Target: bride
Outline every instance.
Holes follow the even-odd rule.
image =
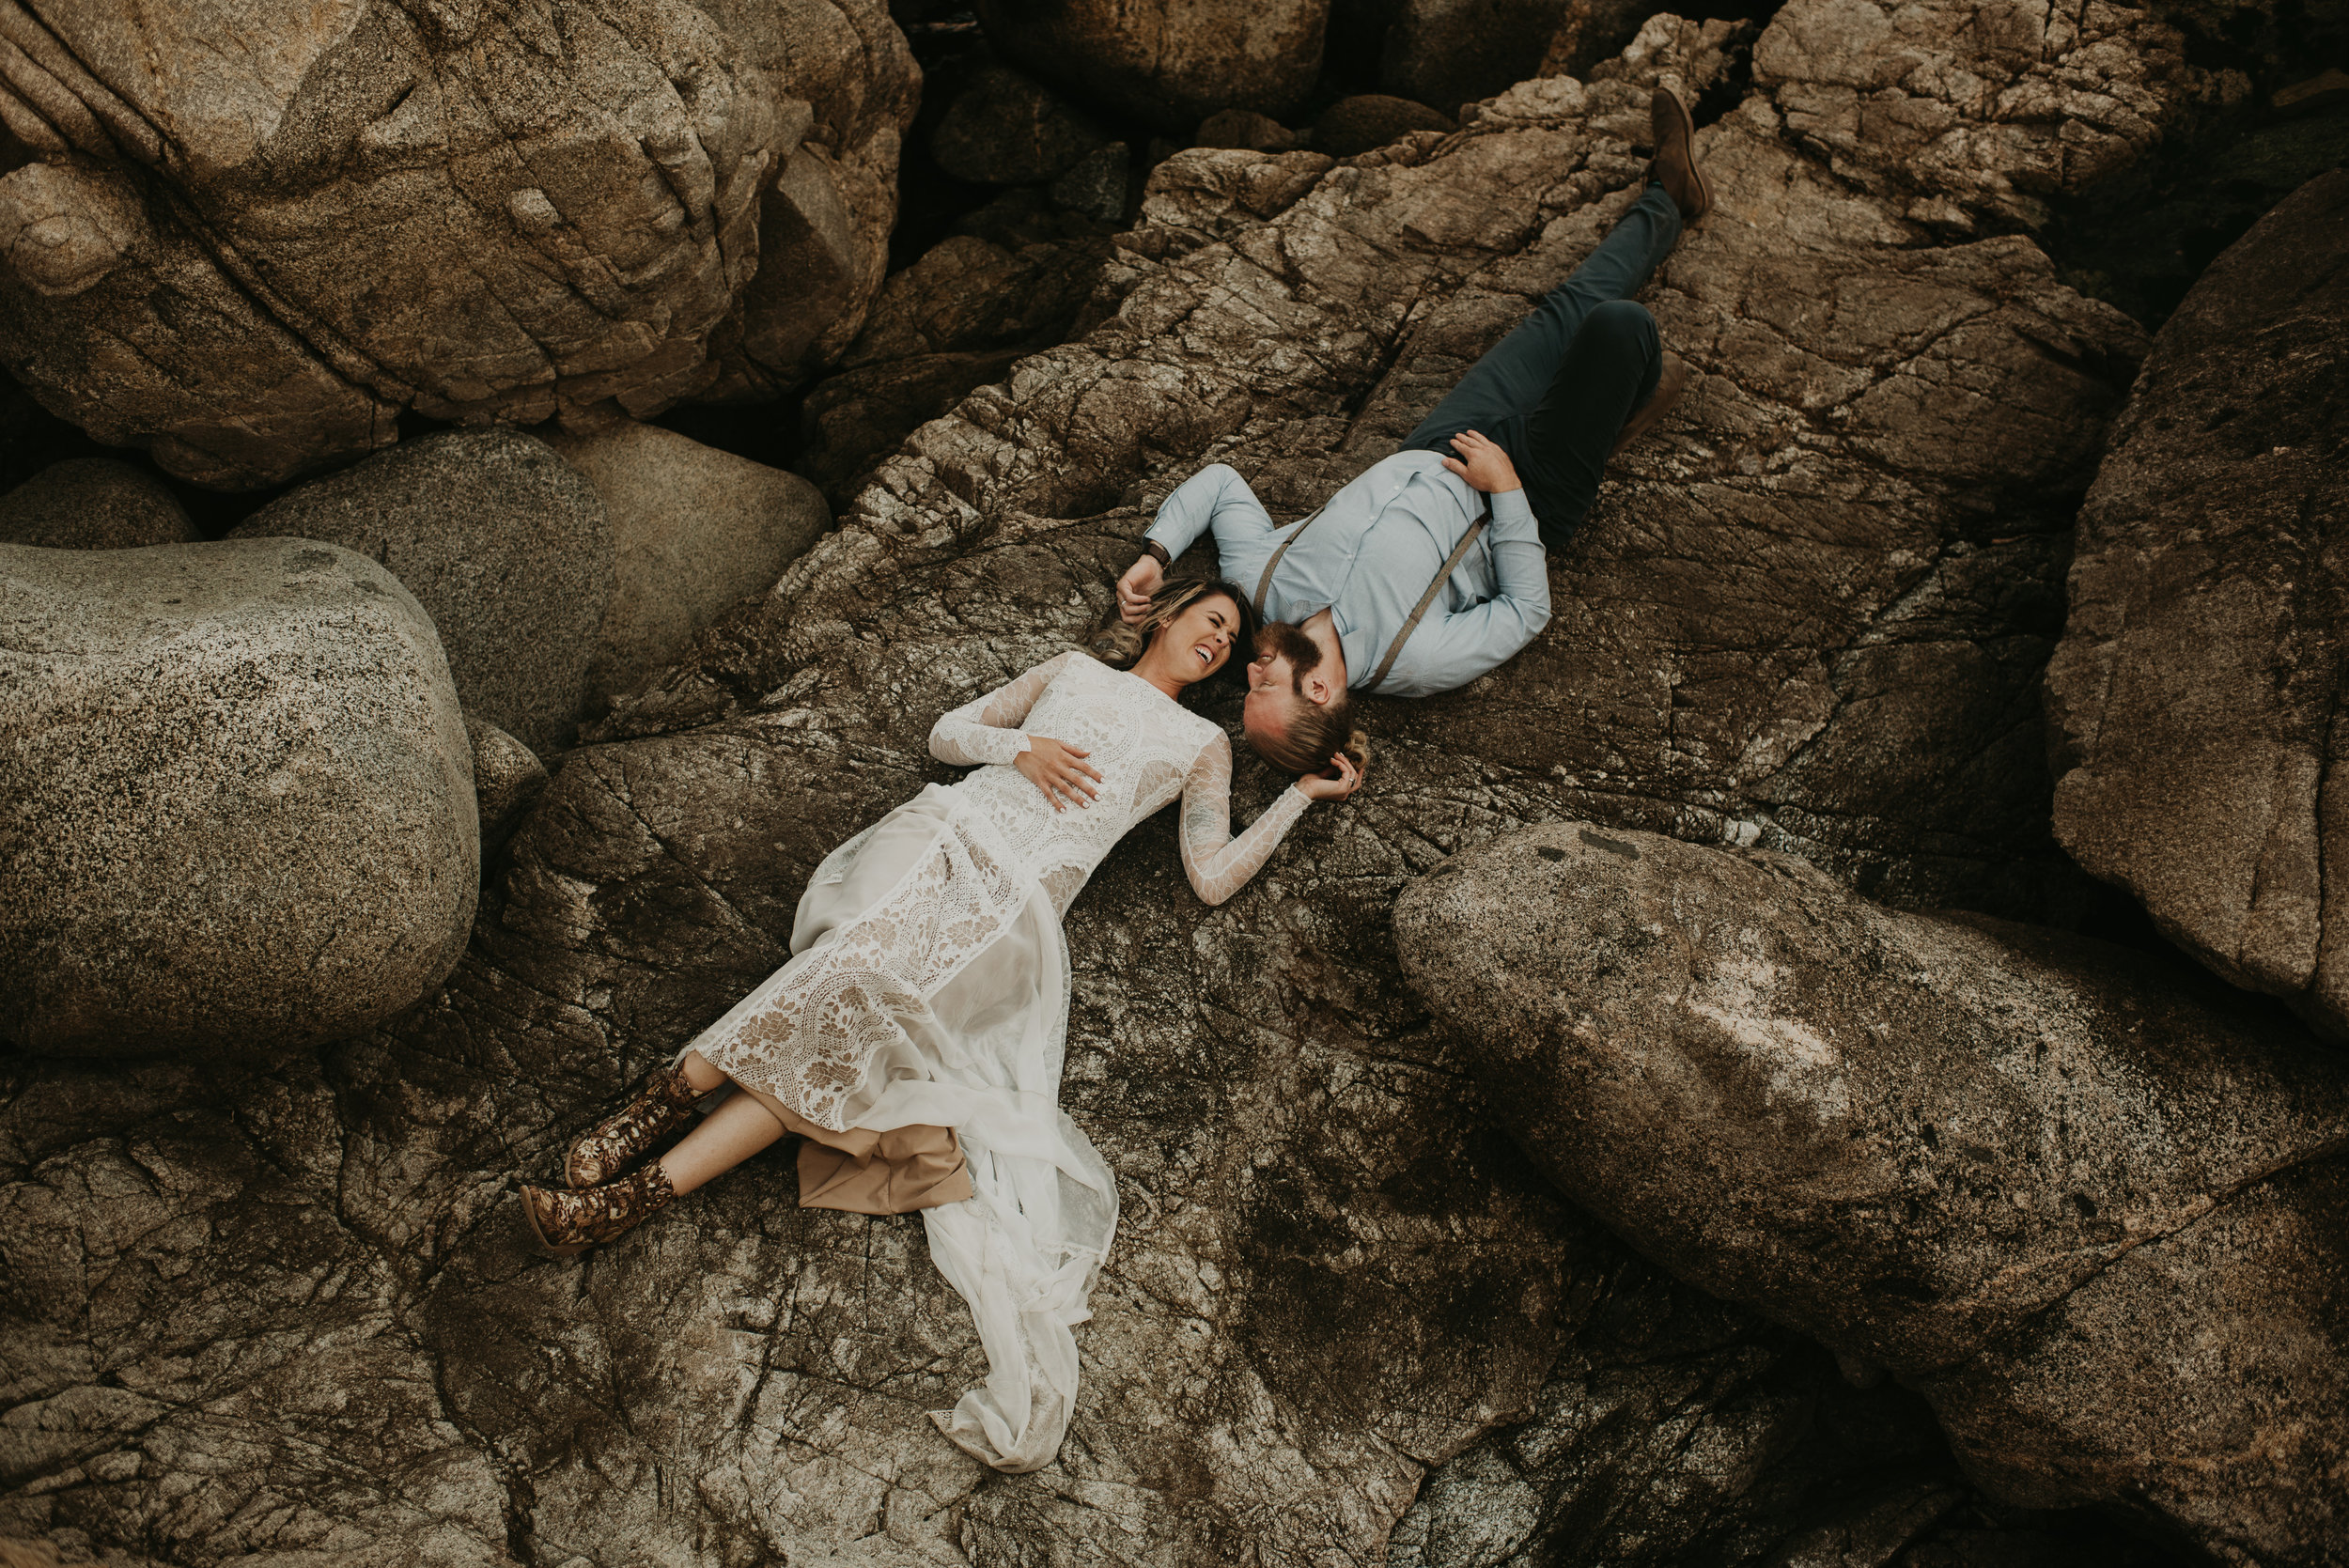
[[[1230,897],[1261,866],[1311,801],[1345,800],[1361,782],[1355,762],[1339,754],[1327,773],[1301,777],[1237,838],[1230,833],[1231,745],[1221,728],[1180,705],[1185,691],[1220,671],[1251,628],[1241,590],[1216,581],[1168,586],[1142,620],[1143,651],[1123,673],[1081,651],[1065,652],[939,720],[929,738],[935,757],[978,768],[954,785],[933,784],[832,853],[817,869],[798,908],[788,961],[646,1080],[634,1100],[572,1146],[562,1190],[522,1187],[523,1210],[542,1245],[560,1254],[609,1240],[791,1131],[801,1135],[801,1203],[870,1213],[923,1212],[935,1263],[971,1306],[990,1367],[987,1382],[932,1418],[957,1445],[1002,1470],[1036,1470],[1055,1455],[1072,1410],[1079,1366],[1073,1334],[1116,1226],[1115,1179],[1086,1136],[1058,1107],[1070,977],[1060,917],[1123,834],[1180,796],[1180,857],[1194,890],[1211,905]],[[728,1092],[692,1132],[659,1158],[629,1170],[721,1089]]]

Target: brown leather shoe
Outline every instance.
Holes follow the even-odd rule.
[[[1693,147],[1695,129],[1688,106],[1671,90],[1658,86],[1651,98],[1651,122],[1655,149],[1651,169],[1652,179],[1662,184],[1677,207],[1687,226],[1695,225],[1704,217],[1710,207],[1709,186],[1696,162]]]
[[[642,1082],[633,1100],[593,1128],[572,1144],[565,1163],[566,1185],[574,1190],[593,1188],[614,1179],[666,1135],[690,1123],[702,1093],[692,1088],[680,1067],[655,1068]]]
[[[542,1249],[553,1256],[570,1256],[589,1246],[613,1240],[674,1201],[675,1192],[663,1168],[657,1162],[627,1177],[582,1191],[552,1190],[526,1185],[520,1189],[525,1216]]]
[[[1653,429],[1686,389],[1690,376],[1687,365],[1677,356],[1666,351],[1662,356],[1657,385],[1649,399],[1626,420],[1610,454],[1610,460]]]

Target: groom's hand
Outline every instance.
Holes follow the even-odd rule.
[[[1452,438],[1451,445],[1458,457],[1442,458],[1445,469],[1464,478],[1474,489],[1486,494],[1519,489],[1522,484],[1507,454],[1497,444],[1475,430],[1465,430]]]
[[[1143,554],[1118,580],[1116,591],[1121,617],[1128,624],[1138,624],[1147,616],[1151,598],[1163,584],[1163,568],[1154,555]]]

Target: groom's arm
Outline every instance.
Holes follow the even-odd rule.
[[[1486,495],[1491,513],[1487,535],[1496,571],[1496,596],[1466,611],[1429,618],[1417,629],[1380,691],[1398,696],[1426,695],[1465,686],[1511,658],[1542,631],[1551,615],[1546,552],[1526,493],[1504,450],[1476,431],[1465,431],[1453,442],[1461,458],[1446,458],[1443,466]]]
[[[1534,518],[1521,489],[1491,493],[1492,520],[1487,528],[1498,579],[1496,597],[1455,614],[1429,614],[1418,627],[1379,691],[1382,695],[1422,696],[1463,687],[1509,660],[1540,633],[1552,615],[1546,559]]]
[[[1226,573],[1234,570],[1235,545],[1239,545],[1242,556],[1258,537],[1268,538],[1273,521],[1239,474],[1228,465],[1217,463],[1199,471],[1166,497],[1144,537],[1146,552],[1120,578],[1117,590],[1121,611],[1128,621],[1140,620],[1150,598],[1163,582],[1163,570],[1211,527],[1215,531]]]

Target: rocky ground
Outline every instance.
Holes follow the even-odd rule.
[[[1848,919],[1905,922],[1853,894],[2063,925],[2099,896],[2052,832],[2041,680],[2061,638],[2075,526],[2151,341],[2143,324],[2079,290],[2030,236],[2243,88],[2189,47],[2188,18],[1798,0],[1752,23],[1654,20],[1585,74],[1464,88],[1442,123],[1340,157],[1312,135],[1249,127],[1154,161],[1112,219],[1058,183],[1118,140],[1044,101],[985,123],[1042,160],[883,284],[858,261],[831,324],[786,352],[804,296],[780,297],[780,272],[737,280],[706,334],[682,305],[629,368],[523,373],[480,396],[512,416],[651,411],[690,359],[705,391],[848,366],[808,405],[837,524],[804,549],[812,496],[690,454],[440,436],[280,500],[319,513],[469,442],[502,453],[511,486],[556,487],[605,575],[557,585],[521,534],[493,555],[568,631],[463,667],[453,618],[447,666],[414,678],[491,848],[463,955],[321,1047],[255,1057],[219,1025],[166,1040],[140,1018],[111,1025],[115,1061],[64,1055],[22,1024],[0,1060],[0,1541],[132,1563],[2063,1563],[2328,1560],[2341,1342],[2320,1267],[2342,1234],[2326,1192],[2245,1201],[2239,1249],[2308,1264],[2311,1350],[2288,1377],[2298,1499],[2245,1524],[2188,1478],[2134,1493],[2115,1461],[2063,1469],[2063,1454],[2126,1445],[2151,1381],[2126,1383],[2110,1421],[2064,1392],[2103,1366],[2127,1303],[2085,1325],[2015,1336],[1996,1359],[1788,1305],[1787,1269],[1720,1265],[1706,1238],[1658,1238],[1669,1206],[1624,1203],[1530,1132],[1397,895],[1451,858],[1543,823],[1578,822],[1570,851],[1600,870],[1624,858],[1587,836],[1742,866],[1791,855]],[[1715,209],[1646,296],[1696,380],[1661,435],[1626,454],[1583,533],[1552,560],[1558,616],[1532,647],[1442,703],[1371,702],[1373,788],[1318,811],[1229,904],[1206,909],[1177,876],[1172,823],[1120,847],[1069,920],[1076,985],[1065,1102],[1117,1170],[1125,1221],[1093,1308],[1067,1445],[1050,1468],[988,1473],[938,1438],[924,1412],[949,1404],[982,1363],[914,1222],[798,1209],[787,1155],[766,1156],[630,1237],[565,1264],[532,1254],[509,1185],[781,961],[799,889],[823,852],[931,779],[930,722],[1068,643],[1104,604],[1159,496],[1209,461],[1228,461],[1283,517],[1389,450],[1457,373],[1580,257],[1642,170],[1646,91],[1659,81],[1706,104]],[[366,451],[398,398],[323,356],[292,438],[200,446],[250,480]],[[916,123],[879,44],[795,140],[831,179]],[[70,868],[36,816],[1,842],[39,933],[78,903],[132,907],[106,866]],[[2310,1166],[2336,1133],[2310,1111],[2205,1183],[2107,1160],[2170,1218],[2228,1182]],[[28,162],[183,214],[250,171]],[[1093,114],[1197,110],[1168,31],[1156,53],[1101,46],[1124,72]],[[2135,1222],[2067,1209],[2001,1230],[1979,1204],[1936,1258],[1996,1279],[2011,1236]],[[435,8],[412,26],[443,84],[531,41]],[[723,78],[741,115],[764,34],[661,58],[711,112]],[[723,500],[697,551],[658,528],[658,463]],[[764,582],[695,583],[630,561],[770,551]],[[2277,1098],[2250,1059],[2198,1038],[2193,1066],[2224,1082],[2194,1102]],[[38,329],[77,343],[127,273],[101,270]],[[212,394],[176,371],[150,418],[159,461]],[[1532,944],[1571,970],[1592,948],[1563,889]],[[56,681],[53,649],[0,647],[0,701]],[[2278,1016],[2255,1048],[2310,1063],[2311,1104],[2339,1064]],[[822,234],[813,184],[759,210],[770,235]],[[145,940],[201,965],[232,932],[184,919]],[[2126,1497],[2168,1541],[2137,1545],[2103,1514],[2061,1511]],[[1984,1192],[2045,1152],[1981,1139]],[[1912,1135],[1890,1094],[1850,1126],[1861,1141]],[[1335,14],[1303,4],[1257,23],[1327,31]],[[408,581],[388,534],[342,538]],[[2091,1019],[2069,1059],[2094,1066],[2112,1029]],[[2163,1330],[2192,1341],[2196,1300],[2170,1302]],[[498,680],[545,710],[477,702]],[[1283,782],[1244,768],[1242,810]]]

